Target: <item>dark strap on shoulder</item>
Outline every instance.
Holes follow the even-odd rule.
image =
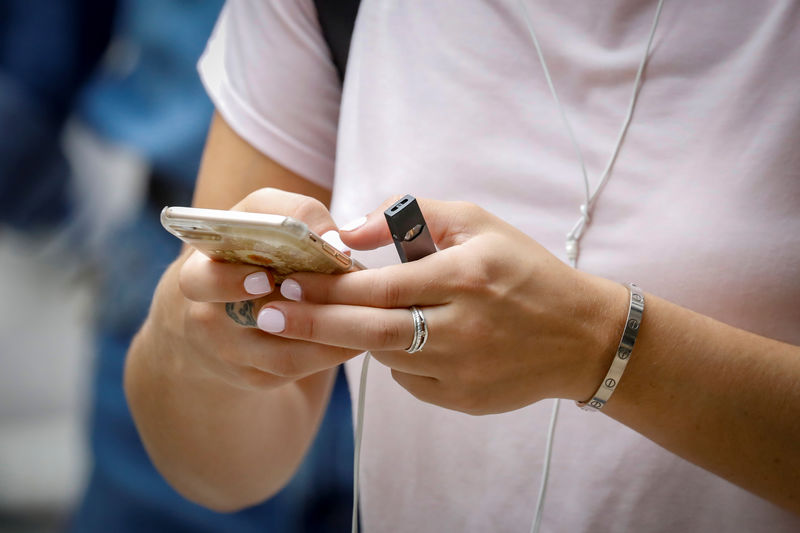
[[[360,0],[314,0],[323,36],[331,51],[334,64],[338,72],[340,81],[344,79],[352,34],[357,13],[359,8]]]

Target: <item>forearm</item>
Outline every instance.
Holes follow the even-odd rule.
[[[167,334],[155,324],[160,321],[152,316],[136,337],[128,354],[125,376],[125,391],[140,435],[154,464],[173,487],[190,500],[219,511],[230,511],[262,501],[277,492],[294,474],[315,434],[330,393],[335,371],[329,370],[267,390],[247,389],[230,384],[218,377],[199,371],[181,355],[181,346],[171,343]]]
[[[647,295],[647,305],[635,350],[618,388],[604,412],[678,455],[742,487],[793,511],[800,513],[800,412],[800,348],[756,335],[727,325],[675,305],[651,295]]]

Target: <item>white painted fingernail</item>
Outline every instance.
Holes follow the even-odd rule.
[[[244,281],[244,288],[249,294],[258,295],[266,294],[272,292],[273,288],[270,282],[268,275],[264,272],[256,272],[247,276]]]
[[[357,219],[352,220],[340,227],[340,231],[352,231],[362,226],[367,222],[367,217],[363,216]]]
[[[280,289],[281,294],[286,298],[290,300],[296,301],[300,301],[302,296],[302,290],[298,282],[291,279],[287,279],[282,282]]]
[[[262,330],[271,333],[277,333],[282,332],[285,328],[285,318],[282,312],[274,308],[264,308],[259,313],[257,320],[257,325]]]
[[[341,239],[339,233],[335,230],[331,230],[321,235],[322,239],[329,243],[340,251],[345,252],[349,252],[350,248],[345,245]]]

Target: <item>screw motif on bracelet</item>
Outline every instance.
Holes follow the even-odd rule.
[[[602,409],[608,401],[615,390],[627,365],[635,344],[642,318],[644,309],[644,297],[639,287],[633,284],[628,284],[630,299],[628,314],[622,336],[614,358],[608,372],[592,398],[584,402],[576,402],[582,409],[590,411],[597,411]]]

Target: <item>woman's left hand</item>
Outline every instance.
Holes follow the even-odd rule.
[[[420,200],[420,204],[439,252],[413,262],[335,276],[308,273],[294,274],[281,288],[283,294],[294,301],[271,302],[259,313],[259,326],[279,336],[371,351],[374,357],[392,369],[393,378],[419,400],[472,414],[487,414],[513,410],[551,396],[584,401],[592,396],[609,367],[624,324],[628,295],[624,286],[570,268],[525,234],[472,203]],[[354,249],[371,249],[393,242],[380,208],[366,217],[366,222],[351,231],[340,231],[343,241]],[[422,351],[412,354],[406,352],[413,338],[412,304],[423,310],[430,336]]]

